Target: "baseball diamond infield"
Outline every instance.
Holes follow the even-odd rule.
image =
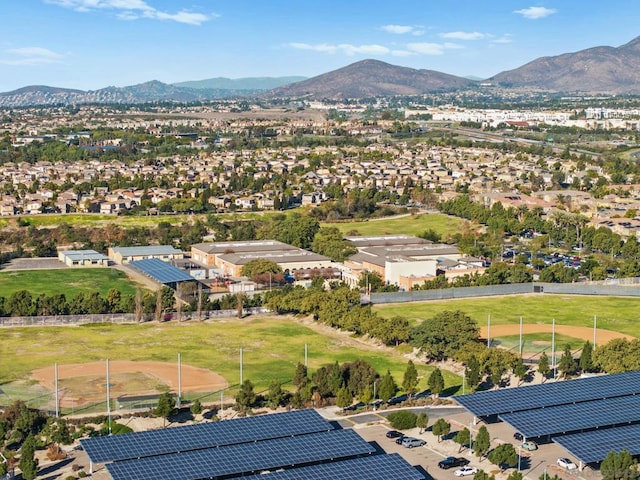
[[[594,335],[593,328],[589,327],[562,325],[555,325],[555,333],[583,340],[593,341]],[[492,325],[489,332],[487,326],[480,327],[480,336],[485,339],[490,332],[491,338],[495,338],[519,334],[521,327],[517,324],[510,324],[508,325]],[[609,330],[601,329],[596,329],[596,340],[597,344],[602,345],[607,343],[611,340],[619,338],[625,338],[632,341],[635,337]],[[523,324],[522,329],[523,334],[542,333],[547,333],[551,334],[553,326],[550,324]]]
[[[114,398],[125,395],[155,394],[167,390],[178,392],[178,365],[172,363],[148,361],[130,361],[114,360],[109,362],[110,397]],[[76,406],[103,400],[106,392],[106,362],[94,362],[90,363],[58,365],[58,387],[60,394],[60,403],[62,407]],[[210,392],[221,390],[228,387],[228,382],[220,375],[205,369],[182,364],[180,370],[180,384],[183,393]],[[50,366],[32,371],[31,378],[52,392],[55,390],[55,366]]]

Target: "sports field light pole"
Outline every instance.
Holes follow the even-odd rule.
[[[597,317],[598,316],[594,315],[594,319],[593,336],[593,348],[597,347],[596,346],[596,342],[597,324]]]
[[[520,358],[522,358],[523,348],[523,318],[524,317],[520,316],[519,336],[519,352]]]
[[[109,358],[106,361],[106,396],[107,408],[108,424],[109,436],[112,432],[111,418],[110,397],[110,386],[109,363]]]
[[[56,362],[54,365],[55,391],[55,414],[56,418],[59,418],[59,401],[58,380],[58,365]]]
[[[553,318],[552,321],[552,354],[553,376],[554,381],[556,378],[556,364],[555,333],[555,318]]]
[[[180,408],[181,402],[181,395],[182,391],[181,390],[181,353],[178,353],[178,395],[176,405],[177,408]]]
[[[521,468],[521,445],[519,445],[518,448],[518,466],[517,471],[520,472]]]
[[[305,343],[304,356],[304,362],[305,368],[308,368],[308,344]]]
[[[491,326],[491,317],[492,316],[488,315],[487,338],[487,348],[490,348],[491,340],[490,330]]]
[[[242,385],[243,381],[243,349],[244,348],[240,347],[240,385]]]

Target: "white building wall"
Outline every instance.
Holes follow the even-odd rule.
[[[436,275],[437,260],[433,259],[428,260],[399,262],[385,262],[385,281],[386,283],[398,285],[401,276],[415,276]]]

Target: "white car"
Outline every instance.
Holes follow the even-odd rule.
[[[460,477],[460,476],[464,476],[475,475],[478,471],[476,467],[466,466],[454,471],[454,475]]]
[[[570,459],[563,457],[557,459],[557,465],[561,467],[570,470],[572,470],[577,468],[576,464],[571,461]]]

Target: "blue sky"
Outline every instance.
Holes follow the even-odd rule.
[[[640,35],[640,3],[636,0],[548,0],[534,1],[506,0],[490,1],[468,0],[323,0],[234,0],[226,2],[214,0],[3,0],[0,12],[0,93],[28,85],[42,85],[86,89],[130,85],[156,79],[167,83],[223,76],[233,78],[257,76],[318,75],[366,58],[374,58],[397,65],[435,70],[462,76],[473,75],[485,78],[504,70],[515,68],[538,57],[554,55],[600,45],[619,46]]]

